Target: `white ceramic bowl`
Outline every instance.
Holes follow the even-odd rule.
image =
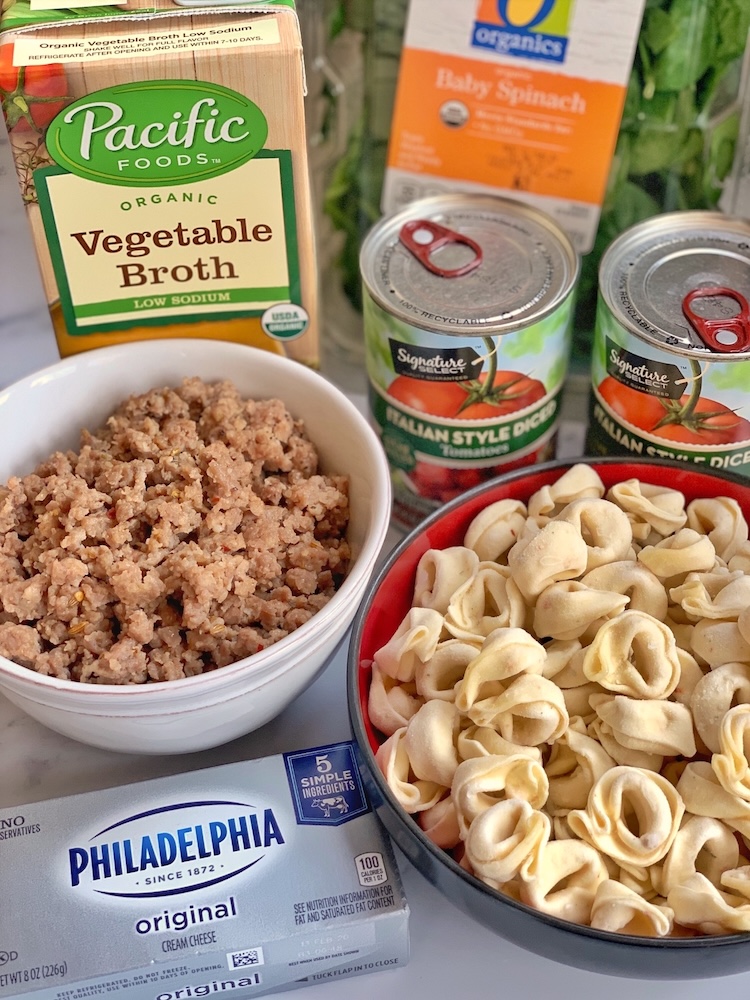
[[[294,416],[302,419],[319,453],[323,471],[349,475],[351,516],[348,536],[353,556],[350,572],[330,602],[301,627],[266,649],[217,671],[175,681],[133,686],[90,685],[43,676],[0,656],[0,693],[44,725],[81,742],[117,751],[161,754],[190,752],[221,744],[252,731],[274,718],[317,677],[347,632],[370,577],[387,532],[390,515],[390,482],[388,468],[380,443],[364,417],[341,391],[319,374],[297,362],[257,349],[214,340],[166,339],[106,347],[63,360],[0,391],[0,484],[12,475],[28,473],[54,450],[79,447],[79,429],[99,426],[125,396],[161,385],[177,385],[184,376],[197,375],[207,381],[229,377],[247,398],[283,398]]]

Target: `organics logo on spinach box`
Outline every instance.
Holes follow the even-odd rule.
[[[477,0],[476,14],[471,42],[472,46],[491,50],[501,55],[535,59],[561,63],[565,61],[573,0],[495,0]]]
[[[231,171],[252,158],[263,148],[268,134],[268,123],[261,109],[245,96],[213,83],[188,80],[161,80],[121,84],[91,93],[70,105],[53,120],[47,134],[47,146],[52,160],[71,173],[100,183],[143,186],[191,183]]]

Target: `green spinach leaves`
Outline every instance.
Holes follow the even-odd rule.
[[[596,307],[598,266],[604,250],[621,231],[657,213],[690,209],[716,208],[724,181],[732,167],[739,125],[738,93],[742,63],[750,27],[750,3],[746,0],[647,0],[594,250],[584,257],[575,321],[574,362],[588,362]]]

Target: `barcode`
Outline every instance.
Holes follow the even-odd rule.
[[[250,967],[264,964],[262,947],[245,949],[227,955],[229,967],[233,969]]]

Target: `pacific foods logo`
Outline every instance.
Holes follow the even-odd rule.
[[[268,133],[268,123],[261,109],[245,96],[219,85],[201,81],[167,80],[123,84],[91,93],[70,105],[53,120],[46,135],[49,154],[56,163],[73,174],[102,183],[132,186],[150,186],[190,183],[231,171],[252,158],[264,147]]]
[[[573,4],[573,0],[478,0],[471,42],[472,46],[491,50],[500,54],[562,63],[565,59],[568,41],[567,37]]]
[[[224,882],[248,870],[286,842],[272,808],[259,809],[247,803],[209,800],[168,805],[125,817],[92,836],[86,844],[69,847],[67,861],[69,882],[72,888],[85,887],[98,894],[128,898],[160,897],[178,895]]]

